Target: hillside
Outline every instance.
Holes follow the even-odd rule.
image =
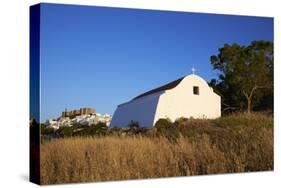
[[[215,120],[209,120],[181,119],[175,122],[170,122],[162,120],[163,123],[154,128],[146,130],[140,129],[136,126],[132,126],[127,130],[115,129],[108,131],[103,134],[95,134],[84,137],[76,136],[72,136],[65,138],[61,138],[43,142],[41,149],[41,180],[43,184],[54,183],[86,182],[95,181],[105,181],[127,179],[158,178],[162,177],[183,176],[211,174],[218,173],[229,173],[273,170],[273,116],[264,114],[238,114],[222,117]]]

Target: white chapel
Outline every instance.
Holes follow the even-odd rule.
[[[221,116],[221,97],[213,91],[213,90],[204,79],[194,73],[196,69],[192,68],[193,73],[176,80],[167,84],[151,90],[139,95],[128,102],[119,105],[114,113],[110,126],[111,127],[128,127],[131,121],[137,121],[141,127],[146,127],[148,128],[154,126],[158,119],[163,118],[168,118],[174,121],[180,117],[206,119],[214,119]]]

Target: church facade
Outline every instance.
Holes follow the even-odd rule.
[[[159,118],[168,118],[174,121],[180,117],[206,119],[214,119],[221,116],[221,97],[217,95],[204,79],[199,76],[194,74],[189,75],[144,93],[134,98],[130,101],[119,105],[114,113],[110,126],[113,127],[127,127],[133,121],[137,121],[141,127],[153,127]]]

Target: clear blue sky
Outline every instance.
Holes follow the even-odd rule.
[[[210,64],[210,56],[218,54],[218,49],[226,43],[236,43],[246,45],[255,40],[268,40],[273,41],[273,19],[269,18],[242,16],[232,16],[208,14],[128,9],[82,6],[59,5],[53,4],[42,4],[41,9],[41,121],[51,118],[58,117],[65,108],[69,110],[84,107],[92,107],[101,113],[108,113],[112,115],[117,105],[127,101],[141,93],[169,82],[191,73],[193,64],[197,70],[197,74],[208,80],[217,77]]]

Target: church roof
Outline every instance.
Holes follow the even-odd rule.
[[[176,87],[184,78],[185,77],[182,77],[178,79],[169,83],[159,87],[146,92],[141,94],[131,100],[133,100],[138,99],[144,97],[158,92],[172,89]]]

